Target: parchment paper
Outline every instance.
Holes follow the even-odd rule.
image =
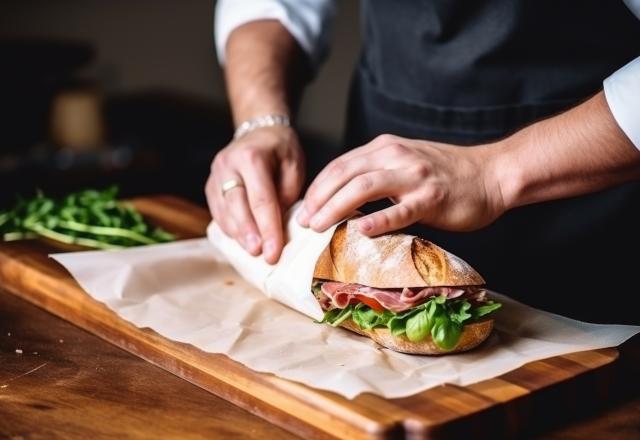
[[[56,254],[51,256],[64,265],[90,296],[102,302],[124,319],[140,327],[147,327],[172,340],[191,344],[207,352],[222,353],[256,371],[267,372],[314,387],[332,391],[351,399],[366,391],[390,398],[407,396],[444,383],[466,385],[503,374],[531,361],[571,352],[616,346],[640,331],[640,326],[588,324],[534,309],[497,293],[491,294],[504,304],[496,316],[496,330],[482,346],[468,353],[436,357],[407,355],[380,348],[370,340],[344,330],[314,323],[322,314],[309,289],[316,260],[330,239],[333,230],[320,235],[299,227],[293,219],[288,224],[289,242],[278,265],[270,266],[261,259],[250,256],[212,224],[208,230],[210,240],[204,238],[116,251],[96,251]]]

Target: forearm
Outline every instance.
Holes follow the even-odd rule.
[[[310,75],[310,71],[308,61],[304,53],[290,33],[276,20],[260,20],[241,25],[231,33],[226,46],[226,62],[225,73],[229,97],[235,125],[250,118],[262,115],[275,113],[290,115],[294,111],[303,87]]]
[[[495,144],[486,147],[485,152],[489,155],[492,172],[497,179],[506,209],[543,201],[575,196],[604,189],[640,177],[640,153],[620,128],[613,117],[602,91],[589,100],[567,112],[534,124]]]

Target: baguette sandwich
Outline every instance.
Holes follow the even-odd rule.
[[[315,267],[312,291],[325,313],[321,322],[334,326],[339,326],[368,337],[386,348],[405,353],[435,355],[467,351],[476,347],[490,336],[494,322],[492,315],[501,305],[489,298],[484,287],[485,281],[468,263],[428,241],[407,234],[391,234],[370,238],[360,233],[353,221],[347,221],[337,228],[330,243],[323,251]]]

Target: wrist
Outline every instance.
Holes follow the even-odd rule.
[[[525,187],[523,170],[517,156],[518,144],[519,140],[512,136],[494,143],[487,145],[487,173],[489,181],[488,187],[496,194],[499,199],[503,212],[507,211],[523,204],[521,200],[524,187]]]
[[[234,126],[236,128],[245,121],[266,115],[273,114],[284,115],[290,118],[292,116],[290,108],[286,103],[284,97],[275,97],[273,93],[254,93],[248,90],[246,90],[242,97],[232,96],[231,103],[231,107]]]
[[[291,128],[291,122],[288,114],[269,113],[250,118],[243,121],[237,126],[233,136],[234,140],[239,138],[249,133],[261,128],[280,127]]]
[[[287,150],[291,148],[297,149],[301,149],[298,139],[297,134],[291,126],[276,125],[272,126],[260,127],[252,131],[248,132],[242,136],[231,140],[231,144],[240,146],[243,148],[247,147],[252,148],[256,147],[269,149],[274,148],[281,150]]]

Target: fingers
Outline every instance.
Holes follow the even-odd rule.
[[[235,167],[223,158],[218,158],[214,161],[212,173],[207,183],[206,190],[207,200],[214,219],[225,233],[237,241],[252,255],[259,255],[262,250],[263,241],[258,227],[254,218],[254,214],[247,195],[249,189],[246,182],[247,178],[234,171]],[[222,188],[223,183],[231,179],[234,179],[244,183],[244,186],[237,186],[223,193]],[[251,175],[250,170],[244,175]]]
[[[273,180],[273,173],[268,164],[260,160],[255,160],[249,171],[245,171],[242,175],[245,184],[250,208],[261,237],[262,245],[262,252],[266,261],[271,264],[277,263],[283,246],[283,228],[279,200]]]
[[[357,175],[372,171],[389,168],[392,162],[388,161],[403,152],[396,151],[405,148],[398,144],[401,139],[392,135],[384,134],[377,137],[367,144],[349,151],[331,162],[319,173],[310,186],[305,194],[303,210],[299,214],[298,221],[303,227],[308,227],[311,217],[346,183]]]
[[[251,211],[245,188],[239,186],[228,191],[222,196],[229,216],[235,230],[234,237],[249,253],[255,256],[259,254],[261,250],[261,241],[258,230]]]
[[[408,182],[400,172],[393,170],[381,170],[356,176],[335,193],[310,220],[310,227],[316,231],[320,232],[350,215],[358,208],[367,202],[381,199],[395,195],[406,189]]]
[[[217,154],[213,161],[211,175],[206,186],[207,201],[213,216],[224,232],[238,241],[253,255],[261,253],[269,264],[277,262],[283,247],[282,209],[291,205],[299,195],[304,179],[304,168],[303,153],[296,135],[290,127],[263,127],[248,133],[238,140],[234,140]],[[221,188],[224,182],[232,179],[240,180],[244,186],[230,189],[223,196]]]
[[[359,155],[347,160],[339,158],[331,162],[316,178],[307,191],[304,198],[304,208],[298,218],[299,223],[305,227],[311,226],[310,221],[316,214],[335,194],[349,182],[357,176],[365,174],[369,172],[378,170],[382,168],[374,156],[368,155]]]
[[[305,170],[299,165],[303,161],[293,160],[288,160],[286,161],[282,161],[280,168],[278,187],[278,192],[280,203],[283,209],[284,210],[288,209],[299,197],[305,177]]]
[[[417,222],[421,216],[418,203],[407,201],[401,203],[393,206],[376,212],[363,217],[357,221],[358,228],[360,232],[368,236],[374,236],[383,234],[401,229]]]
[[[222,215],[221,208],[223,206],[223,202],[220,196],[220,190],[213,173],[209,177],[205,188],[205,192],[209,208],[213,219],[220,227],[224,233],[231,237],[235,238],[236,232],[234,223],[229,221],[229,216]]]

